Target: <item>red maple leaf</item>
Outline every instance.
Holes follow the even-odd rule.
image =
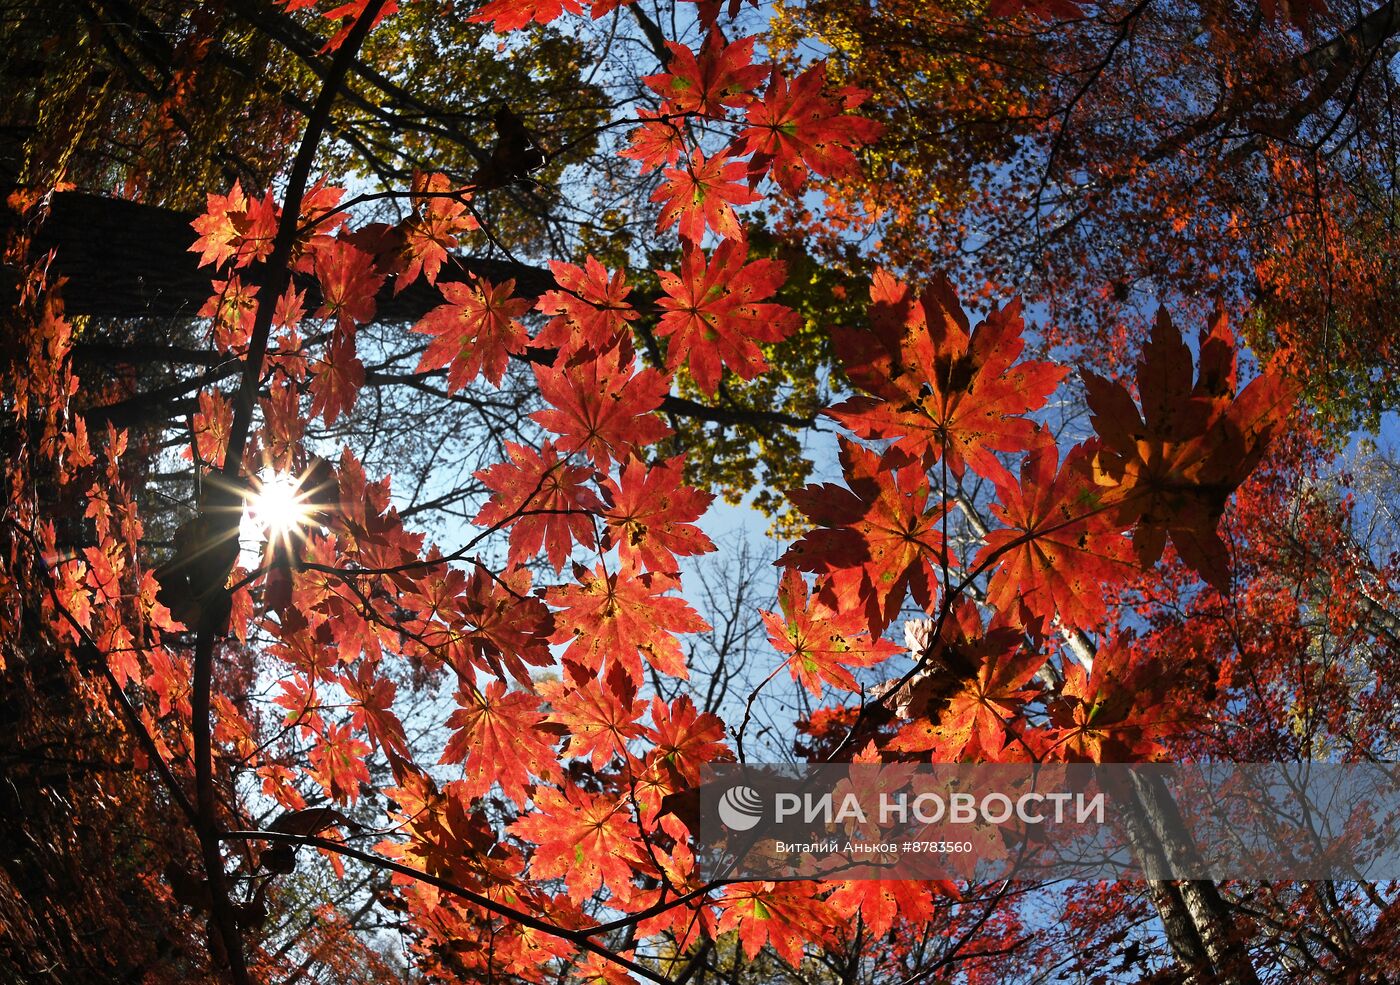
[[[470,651],[472,661],[500,677],[507,671],[524,686],[531,687],[532,679],[528,666],[545,667],[554,663],[546,642],[554,627],[552,615],[539,599],[530,595],[532,578],[528,569],[516,567],[495,575],[478,563],[457,599],[464,625],[468,631],[461,642]]]
[[[367,0],[348,0],[322,12],[322,17],[340,25],[339,29],[317,54],[325,54],[338,49],[348,36],[351,29],[362,15],[367,4]],[[375,28],[382,20],[398,12],[398,4],[393,0],[389,0],[380,7],[370,26]],[[283,0],[288,12],[317,6],[320,0]]]
[[[412,200],[415,206],[415,214],[402,225],[404,269],[398,273],[395,283],[395,294],[409,286],[421,273],[430,285],[435,284],[443,262],[449,258],[451,249],[458,245],[462,234],[477,228],[479,223],[467,210],[465,201],[470,198],[470,193],[460,189],[444,175],[415,172],[412,181]]]
[[[317,251],[315,259],[315,271],[321,290],[323,303],[316,317],[324,318],[333,316],[343,323],[365,324],[373,320],[376,309],[376,295],[386,278],[375,269],[374,257],[343,240],[334,240],[324,249]]]
[[[699,783],[701,767],[714,762],[732,761],[734,756],[724,743],[725,731],[723,721],[709,712],[699,712],[690,698],[683,695],[666,704],[660,697],[653,697],[651,708],[652,727],[646,735],[655,744],[651,754],[652,760],[658,762],[677,778],[678,784],[695,785]]]
[[[826,412],[862,437],[893,441],[893,447],[914,457],[934,461],[946,453],[949,470],[961,477],[965,463],[982,475],[999,467],[992,452],[1025,451],[1034,433],[1034,425],[1021,414],[1040,408],[1068,370],[1048,362],[1016,362],[1024,346],[1019,301],[995,310],[973,332],[948,280],[941,276],[916,301],[909,288],[881,270],[872,282],[870,325],[866,330],[834,329],[832,340],[852,382],[872,396],[857,396]]]
[[[466,19],[474,23],[490,23],[496,33],[502,34],[517,30],[532,22],[543,25],[551,23],[566,11],[575,14],[582,14],[582,6],[579,0],[491,0]]]
[[[801,964],[804,944],[822,941],[839,922],[828,905],[816,898],[820,890],[817,885],[798,882],[744,882],[727,886],[715,904],[721,909],[716,929],[719,934],[735,929],[745,954],[751,961],[767,942],[779,956],[795,968]]]
[[[216,391],[202,390],[198,396],[198,409],[193,417],[194,454],[198,456],[199,462],[208,467],[221,468],[233,419],[233,408],[229,401]]]
[[[484,278],[475,278],[471,281],[443,283],[438,287],[448,303],[435,308],[413,326],[413,331],[434,337],[417,365],[417,372],[448,366],[447,388],[453,393],[482,373],[495,385],[500,385],[510,355],[524,352],[528,344],[528,332],[516,319],[531,309],[530,301],[513,296],[515,281],[508,279],[497,285]]]
[[[1160,699],[1172,683],[1159,661],[1137,658],[1131,649],[1116,640],[1097,651],[1091,672],[1076,662],[1067,667],[1060,697],[1050,707],[1053,740],[1050,752],[1057,758],[1073,762],[1129,762],[1158,759],[1166,752],[1157,740],[1176,724]]]
[[[958,685],[950,692],[949,681],[930,677],[925,687],[913,687],[910,711],[917,719],[904,727],[885,748],[899,752],[931,752],[935,762],[998,761],[1009,738],[1008,725],[1020,718],[1025,704],[1038,693],[1027,686],[1046,661],[1045,655],[1022,645],[1017,633],[994,630],[981,638],[959,642],[941,657],[946,668],[957,662],[953,680]],[[972,676],[965,676],[969,664],[973,668]]]
[[[536,303],[537,310],[554,316],[532,342],[535,347],[555,347],[566,358],[581,350],[604,352],[638,315],[626,299],[631,290],[621,269],[610,276],[606,268],[590,254],[583,269],[571,264],[551,260],[550,268],[561,289],[548,291]]]
[[[364,365],[357,356],[353,330],[347,330],[343,324],[338,324],[325,354],[313,365],[310,386],[312,398],[309,410],[311,416],[322,415],[327,424],[333,424],[340,414],[353,408],[365,379]]]
[[[474,475],[495,493],[471,522],[479,525],[509,527],[509,563],[516,564],[538,556],[543,545],[546,557],[557,572],[561,569],[575,542],[589,548],[596,542],[592,517],[605,509],[597,494],[588,484],[597,474],[591,469],[571,464],[559,457],[553,444],[546,440],[538,451],[509,441],[504,445],[511,462],[496,464]]]
[[[752,181],[768,170],[783,190],[795,196],[806,181],[809,169],[825,177],[847,177],[859,171],[853,150],[876,140],[884,129],[878,122],[849,113],[870,95],[865,90],[849,87],[839,90],[832,99],[824,95],[826,75],[825,62],[814,64],[791,82],[776,69],[762,101],[747,109],[748,126],[738,135],[739,154],[753,154],[749,166]]]
[[[206,196],[207,206],[205,212],[190,223],[200,236],[188,251],[201,253],[199,267],[211,263],[217,269],[235,255],[235,245],[241,237],[232,216],[246,211],[247,200],[242,191],[239,183],[236,179],[227,195],[210,194]]]
[[[661,167],[675,164],[685,148],[685,134],[679,125],[664,114],[643,110],[638,113],[643,125],[630,133],[628,147],[619,152],[619,156],[639,160],[643,175]]]
[[[1039,616],[1047,627],[1057,615],[1065,626],[1096,630],[1106,614],[1105,591],[1130,574],[1131,548],[1104,502],[1104,490],[1093,483],[1090,463],[1097,445],[1077,445],[1057,472],[1058,450],[1047,435],[1023,459],[1019,484],[1005,469],[991,474],[1000,500],[991,509],[1007,526],[989,531],[974,566],[995,562],[985,602],[1013,620],[1020,612],[1023,625]]]
[[[592,571],[575,564],[576,583],[552,587],[545,593],[548,602],[560,610],[555,615],[557,630],[550,642],[569,644],[562,658],[588,670],[619,662],[635,682],[642,681],[642,653],[654,668],[673,677],[686,678],[688,674],[684,655],[674,634],[707,631],[710,627],[683,598],[666,594],[681,584],[675,576],[659,572],[625,575],[609,574],[601,563]]]
[[[1215,528],[1230,495],[1259,463],[1273,434],[1290,410],[1298,385],[1273,372],[1264,372],[1236,396],[1235,342],[1222,314],[1201,337],[1199,375],[1193,386],[1191,352],[1163,309],[1136,369],[1142,412],[1124,387],[1085,370],[1084,377],[1092,424],[1104,443],[1094,462],[1095,479],[1108,499],[1117,504],[1117,522],[1124,527],[1135,525],[1132,544],[1142,567],[1157,563],[1169,535],[1182,559],[1218,590],[1225,591],[1229,583],[1229,557]]]
[[[249,199],[245,210],[240,213],[228,213],[238,233],[235,248],[234,267],[242,267],[256,261],[264,260],[272,253],[281,217],[281,209],[269,190],[261,199]]]
[[[627,798],[619,795],[590,794],[572,786],[563,792],[543,787],[536,792],[531,811],[510,826],[511,833],[535,845],[531,860],[531,873],[536,879],[564,878],[570,898],[579,903],[587,899],[602,886],[607,886],[619,900],[629,897],[633,869],[652,869],[639,846],[640,839]]]
[[[687,114],[724,118],[727,107],[743,107],[754,100],[753,90],[769,75],[768,65],[752,63],[755,37],[744,37],[727,44],[720,31],[709,33],[698,57],[688,46],[668,41],[666,46],[671,53],[666,73],[643,77],[642,81],[664,98],[663,111],[667,113]]]
[[[946,502],[927,509],[930,487],[923,470],[917,463],[906,466],[897,454],[881,456],[843,438],[840,442],[840,458],[849,488],[826,483],[788,492],[788,497],[815,525],[776,562],[829,576],[820,595],[836,609],[860,605],[874,634],[878,634],[896,615],[908,590],[920,605],[930,609],[938,576],[934,565],[943,563],[947,547],[938,522],[949,507]]]
[[[213,293],[198,312],[198,317],[211,319],[215,344],[223,352],[244,350],[249,344],[258,306],[259,287],[245,284],[238,274],[231,274],[227,280],[218,280],[211,283]]]
[[[638,722],[648,705],[636,699],[637,686],[619,663],[604,678],[590,677],[582,681],[547,681],[540,684],[538,691],[552,709],[549,720],[568,729],[569,739],[563,751],[564,756],[590,759],[595,769],[602,769],[614,756],[629,760],[628,742],[643,736],[647,730]]]
[[[477,667],[503,679],[508,672],[525,687],[533,686],[528,666],[544,666],[552,662],[546,640],[553,631],[552,615],[541,601],[530,594],[531,582],[529,570],[516,567],[495,576],[478,563],[469,579],[463,571],[438,562],[411,582],[413,589],[400,595],[401,606],[414,616],[400,621],[404,631],[432,667],[445,660],[464,681],[474,681]]]
[[[725,0],[689,0],[696,5],[697,19],[702,27],[708,30],[714,27],[722,9],[726,8]],[[726,15],[732,19],[738,16],[744,0],[728,0],[727,4]],[[749,5],[756,10],[759,6],[760,0],[748,0]]]
[[[353,730],[350,724],[329,723],[325,732],[311,748],[308,755],[312,768],[312,774],[334,801],[354,803],[358,798],[360,785],[370,783],[370,773],[363,757],[370,751],[369,745],[353,737]]]
[[[923,883],[907,879],[895,880],[860,879],[839,882],[827,901],[840,917],[849,920],[860,919],[861,923],[877,940],[887,934],[897,919],[908,925],[919,926],[932,918],[934,912],[933,899],[934,892],[952,899],[960,898],[956,884],[948,880],[940,880]]]
[[[460,688],[456,696],[459,707],[446,722],[454,731],[440,759],[441,764],[464,763],[464,793],[469,797],[481,797],[498,781],[505,796],[522,808],[530,801],[530,776],[547,781],[557,779],[559,772],[553,739],[540,726],[545,720],[538,710],[538,697],[526,692],[507,692],[504,682],[491,681],[484,693],[469,685]]]
[[[607,523],[606,546],[616,546],[625,567],[675,573],[677,569],[676,556],[694,556],[714,551],[714,543],[693,523],[702,516],[715,496],[683,483],[683,456],[677,456],[651,468],[634,456],[624,464],[618,481],[609,480],[602,486],[609,505],[601,512]]]
[[[397,687],[394,682],[386,677],[376,675],[374,666],[363,661],[354,675],[344,674],[338,680],[352,701],[352,726],[357,729],[364,729],[374,747],[382,745],[387,752],[407,759],[411,757],[402,723],[392,709]]]
[[[551,408],[533,413],[531,417],[548,430],[561,436],[557,444],[563,452],[584,451],[599,468],[606,469],[613,460],[623,461],[634,448],[648,445],[671,433],[669,428],[654,412],[661,404],[670,386],[666,377],[652,367],[633,374],[634,360],[630,345],[626,341],[599,357],[562,367],[534,367],[539,392]]]
[[[663,311],[654,334],[669,338],[666,367],[673,369],[685,360],[696,383],[707,393],[714,394],[725,365],[742,379],[751,380],[769,368],[756,342],[779,342],[801,326],[800,315],[783,305],[763,302],[782,286],[787,266],[780,260],[760,259],[746,264],[747,244],[742,237],[720,243],[707,264],[703,251],[691,244],[684,246],[680,273],[656,271],[666,295],[657,302]]]
[[[805,580],[796,568],[789,567],[784,570],[778,593],[781,615],[767,611],[761,611],[770,641],[778,652],[787,654],[787,663],[793,680],[798,681],[817,698],[821,697],[823,683],[849,691],[858,691],[859,687],[849,668],[873,666],[900,651],[896,644],[878,637],[871,638],[865,613],[858,608],[834,609],[819,598],[809,598]]]
[[[664,202],[657,226],[658,233],[679,222],[679,235],[697,245],[701,240],[707,227],[724,238],[737,238],[743,234],[733,206],[751,204],[762,197],[742,182],[746,172],[745,162],[727,160],[728,151],[724,151],[708,159],[697,147],[683,166],[664,169],[665,182],[650,196],[652,201]]]

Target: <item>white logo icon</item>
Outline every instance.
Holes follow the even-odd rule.
[[[763,799],[757,791],[747,785],[737,785],[732,787],[722,795],[718,803],[718,813],[723,824],[730,829],[736,831],[747,831],[756,826],[763,817]]]

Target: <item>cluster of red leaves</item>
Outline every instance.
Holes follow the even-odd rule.
[[[636,913],[643,934],[670,932],[683,944],[734,928],[751,954],[766,942],[795,962],[816,918],[833,926],[838,912],[792,888],[757,883],[678,903],[699,887],[688,827],[663,803],[698,783],[701,765],[731,758],[720,721],[686,700],[637,699],[651,676],[687,677],[683,636],[710,628],[680,593],[679,561],[715,549],[696,523],[714,497],[684,484],[681,459],[649,460],[650,448],[671,432],[658,412],[680,368],[712,394],[726,371],[748,380],[768,370],[762,348],[796,330],[798,314],[772,301],[786,275],[782,261],[751,258],[734,206],[755,202],[764,175],[795,195],[808,169],[840,170],[876,128],[847,113],[861,98],[851,90],[827,96],[819,66],[791,84],[766,65],[754,65],[752,38],[729,44],[715,31],[698,54],[673,44],[670,72],[646,81],[664,99],[660,114],[643,114],[642,169],[665,167],[661,227],[678,225],[683,245],[677,270],[662,272],[654,335],[666,348],[661,365],[638,365],[628,275],[587,256],[582,265],[551,263],[557,287],[530,304],[507,282],[439,277],[455,244],[476,227],[468,205],[472,193],[435,174],[414,177],[411,217],[395,226],[350,227],[338,189],[317,186],[303,201],[290,267],[321,296],[314,311],[301,290],[279,300],[266,362],[269,392],[244,469],[273,454],[277,465],[307,472],[313,461],[303,443],[307,415],[331,421],[353,408],[365,371],[357,353],[356,327],[373,319],[382,290],[398,292],[421,276],[444,300],[412,328],[428,338],[417,372],[444,375],[447,392],[502,382],[513,357],[528,357],[543,406],[532,418],[553,437],[536,448],[508,444],[509,459],[477,474],[490,494],[474,522],[509,539],[506,570],[461,569],[402,525],[389,503],[387,481],[372,484],[349,451],[343,453],[313,527],[300,535],[287,584],[274,607],[271,575],[248,577],[275,621],[250,608],[234,618],[272,639],[265,651],[280,664],[280,722],[310,749],[303,773],[331,801],[354,803],[370,779],[366,758],[377,749],[394,774],[403,835],[379,846],[386,854],[514,904],[565,931],[585,925],[581,904],[600,895],[614,912]],[[205,312],[218,345],[235,356],[246,354],[261,298],[245,281],[248,267],[268,260],[283,216],[272,197],[249,201],[236,186],[227,196],[211,196],[194,250],[223,277]],[[396,709],[390,656],[457,676],[456,709],[444,724],[450,735],[436,762],[417,762]],[[414,926],[433,929],[421,945],[425,962],[437,961],[433,940],[469,941],[491,931],[478,906],[405,880],[401,897]],[[258,725],[221,701],[216,733],[263,778],[263,791],[293,811],[305,806],[292,762],[257,746]],[[491,943],[493,966],[533,978],[539,949],[566,956],[572,944],[519,929]],[[226,397],[202,393],[193,451],[204,465],[220,465],[234,415]],[[475,15],[504,31],[583,9],[566,3],[490,3]],[[854,686],[840,662],[796,641],[806,685]],[[746,108],[729,149],[706,155],[686,121],[701,116],[713,123]],[[832,616],[874,660],[893,651],[849,619]],[[525,564],[542,554],[562,580],[536,588]],[[302,340],[309,317],[321,320],[330,338],[314,351]],[[440,787],[429,770],[458,766],[461,778]],[[722,239],[707,255],[701,244],[708,230]],[[559,680],[539,679],[540,668],[558,665]],[[591,564],[569,563],[579,551],[595,552]],[[615,5],[593,3],[595,17]]]
[[[683,484],[680,459],[649,460],[649,449],[671,432],[658,413],[682,364],[702,390],[715,393],[726,370],[748,380],[767,370],[761,346],[791,334],[799,316],[772,300],[786,273],[779,260],[751,260],[735,206],[756,202],[762,178],[797,196],[809,174],[842,175],[879,128],[851,114],[862,93],[826,90],[820,65],[791,80],[753,60],[753,39],[727,42],[715,31],[698,52],[673,43],[668,71],[645,79],[662,104],[643,118],[626,154],[661,174],[661,228],[679,228],[679,269],[661,272],[654,335],[667,343],[662,363],[639,366],[631,328],[650,313],[634,309],[627,275],[596,260],[551,264],[557,286],[531,305],[508,282],[437,280],[453,242],[473,228],[465,190],[432,175],[414,180],[414,216],[398,226],[349,229],[329,187],[309,194],[292,263],[317,283],[332,336],[320,361],[300,355],[301,297],[284,300],[268,362],[281,385],[264,405],[263,442],[291,464],[306,462],[292,387],[307,385],[311,412],[330,420],[352,406],[364,372],[355,354],[355,326],[373,318],[378,291],[424,277],[444,300],[413,328],[430,339],[417,370],[445,373],[447,390],[502,381],[513,357],[529,356],[543,408],[532,416],[553,437],[477,474],[490,494],[474,522],[508,537],[507,570],[462,570],[401,526],[383,483],[371,484],[347,451],[320,532],[308,534],[281,620],[264,625],[288,671],[279,703],[315,749],[308,774],[331,800],[353,801],[368,778],[364,756],[377,747],[394,770],[403,837],[382,843],[383,853],[539,915],[566,933],[589,925],[580,906],[593,898],[636,918],[639,936],[671,932],[684,947],[698,935],[735,930],[750,956],[766,943],[791,962],[858,910],[886,929],[896,917],[888,891],[745,884],[701,893],[687,828],[668,801],[698,782],[700,766],[729,757],[721,722],[688,702],[638,698],[650,678],[688,676],[682,637],[710,628],[680,593],[679,561],[714,549],[696,524],[713,497]],[[813,695],[861,689],[856,673],[900,652],[883,634],[911,598],[937,628],[913,632],[914,669],[878,693],[895,716],[873,756],[985,761],[1134,759],[1159,754],[1167,677],[1129,646],[1110,642],[1092,663],[1046,675],[1053,632],[1104,632],[1108,592],[1157,560],[1169,535],[1184,560],[1219,587],[1228,571],[1215,526],[1228,496],[1258,462],[1291,394],[1268,373],[1235,394],[1234,344],[1222,321],[1201,341],[1200,378],[1192,383],[1190,353],[1164,317],[1142,359],[1139,406],[1125,387],[1086,374],[1097,437],[1062,451],[1036,419],[1069,367],[1021,357],[1026,344],[1019,303],[998,307],[973,328],[946,279],[918,292],[883,272],[874,277],[866,325],[833,330],[834,347],[858,393],[827,413],[873,447],[842,438],[843,484],[814,485],[789,495],[814,526],[785,553],[778,610],[762,617],[793,678]],[[228,275],[208,312],[221,345],[238,353],[260,299],[239,286],[236,270],[267,256],[279,217],[273,201],[249,202],[237,189],[211,199],[195,250]],[[388,652],[457,675],[456,707],[438,766],[460,767],[460,778],[440,787],[412,757],[381,663]],[[404,879],[399,888],[410,918],[437,940],[462,942],[489,932],[480,908]],[[936,494],[973,474],[989,480],[998,495],[980,552],[960,561],[946,543],[954,502]],[[562,957],[574,945],[518,929],[491,945],[496,965],[525,976],[539,947]],[[478,13],[503,30],[582,11],[582,4],[496,2]],[[196,422],[198,456],[214,463],[230,415],[211,397]],[[688,128],[689,119],[738,124],[731,144],[707,155]],[[268,793],[295,809],[302,798],[253,752]],[[926,912],[945,887],[925,885],[905,891],[908,914]],[[524,564],[541,554],[562,581],[537,588]],[[337,690],[352,698],[348,724],[320,711]],[[497,791],[511,819],[501,839],[485,800]],[[226,737],[245,733],[231,707],[222,709]],[[990,621],[967,598],[979,582]],[[558,679],[538,680],[538,669],[558,664]]]
[[[1117,641],[1057,676],[1045,669],[1047,639],[1070,634],[1084,651],[1107,627],[1107,598],[1159,559],[1169,535],[1183,561],[1222,592],[1229,586],[1229,557],[1216,529],[1230,495],[1256,466],[1291,406],[1294,386],[1267,372],[1236,393],[1236,344],[1221,318],[1200,339],[1199,376],[1193,384],[1191,352],[1163,313],[1137,369],[1141,409],[1125,386],[1084,373],[1095,436],[1061,454],[1053,438],[1027,415],[1043,406],[1068,369],[1051,363],[1018,361],[1025,344],[1018,304],[996,308],[973,330],[946,281],[936,281],[919,296],[882,273],[873,283],[868,325],[834,332],[835,346],[860,394],[827,412],[859,436],[882,443],[879,452],[841,439],[846,485],[818,484],[788,495],[814,526],[783,556],[785,597],[806,596],[799,570],[818,575],[809,612],[768,620],[774,645],[792,655],[794,676],[851,687],[850,668],[867,664],[870,652],[857,641],[879,636],[911,598],[940,628],[911,632],[912,670],[883,693],[903,724],[885,750],[894,755],[933,756],[936,761],[1119,760],[1159,755],[1156,739],[1177,722],[1167,699],[1170,674]],[[997,493],[980,552],[962,568],[945,543],[949,511],[975,508],[969,500],[932,502],[930,476],[940,467],[961,484],[969,470],[991,481]],[[842,613],[841,627],[817,622],[837,645],[820,653],[805,651],[808,627],[820,612]],[[967,593],[985,577],[981,600],[993,615],[986,629]],[[1009,453],[1022,455],[1019,481],[1001,461]]]
[[[378,851],[458,888],[455,892],[397,872],[394,885],[424,963],[455,975],[552,977],[547,958],[577,956],[599,905],[631,921],[637,940],[669,933],[680,947],[732,929],[750,958],[765,944],[796,965],[806,944],[830,942],[857,912],[876,933],[929,912],[943,885],[701,884],[689,830],[673,807],[709,763],[731,759],[722,722],[687,699],[639,698],[649,681],[688,676],[682,637],[710,628],[680,592],[680,560],[714,549],[697,523],[713,497],[683,483],[680,461],[650,450],[670,432],[659,413],[682,361],[700,388],[714,393],[726,369],[747,380],[767,370],[761,347],[792,332],[798,316],[774,302],[784,265],[749,257],[736,206],[756,202],[764,178],[795,197],[811,174],[841,176],[879,127],[854,115],[859,90],[828,91],[820,65],[791,80],[753,60],[752,38],[727,43],[716,30],[698,52],[672,45],[668,71],[645,80],[663,103],[643,116],[629,152],[646,172],[662,168],[660,229],[679,228],[679,271],[662,273],[656,332],[669,346],[657,365],[638,365],[627,276],[588,256],[582,267],[554,263],[557,288],[530,305],[509,282],[438,280],[453,244],[472,229],[468,190],[432,174],[414,178],[407,221],[351,229],[337,188],[319,185],[303,196],[290,265],[321,297],[308,315],[304,289],[264,298],[242,276],[270,256],[284,217],[272,196],[211,195],[193,249],[222,276],[204,313],[216,345],[246,357],[259,306],[274,305],[259,432],[244,454],[245,473],[264,461],[324,477],[314,521],[298,536],[288,584],[273,603],[271,563],[243,578],[229,618],[234,637],[260,633],[278,675],[280,723],[309,750],[300,762],[259,745],[260,721],[232,699],[217,702],[216,740],[289,811],[306,807],[294,779],[306,777],[328,801],[350,805],[372,779],[367,757],[377,750],[392,772],[395,833]],[[1137,390],[1086,375],[1097,436],[1064,454],[1034,420],[1069,369],[1027,359],[1019,303],[1002,306],[973,329],[946,280],[919,293],[883,273],[874,279],[867,325],[834,332],[835,348],[858,394],[828,413],[869,446],[842,439],[843,484],[813,485],[790,496],[814,526],[785,553],[778,609],[763,619],[794,680],[812,692],[860,689],[856,674],[898,652],[882,635],[910,599],[935,622],[915,635],[915,668],[879,693],[899,721],[873,756],[995,761],[1136,759],[1156,754],[1166,676],[1116,640],[1048,686],[1041,680],[1052,630],[1103,632],[1105,592],[1160,558],[1167,540],[1211,584],[1225,583],[1228,557],[1215,529],[1228,497],[1257,463],[1288,405],[1289,387],[1268,372],[1236,394],[1234,342],[1221,321],[1200,342],[1200,376],[1192,383],[1190,352],[1164,316],[1142,358]],[[554,438],[477,474],[491,494],[474,522],[509,539],[503,571],[427,545],[391,508],[388,480],[372,481],[348,449],[335,467],[317,465],[303,442],[309,416],[331,423],[353,407],[366,375],[355,338],[388,283],[398,292],[421,276],[444,300],[413,328],[429,338],[418,371],[445,372],[447,391],[502,381],[513,357],[535,350],[534,377],[543,406],[532,418]],[[157,700],[143,711],[152,734],[189,719],[186,667],[161,636],[179,628],[132,563],[140,533],[119,473],[122,436],[112,431],[91,511],[99,546],[53,564],[47,612],[57,634],[94,639],[121,683],[141,682]],[[455,677],[455,709],[442,725],[451,733],[436,760],[419,761],[396,709],[390,658]],[[996,526],[975,558],[960,561],[948,547],[948,481],[986,477],[997,489]],[[193,424],[192,453],[202,466],[221,463],[234,417],[228,399],[206,391]],[[584,9],[573,0],[494,0],[475,15],[506,31]],[[82,429],[55,431],[77,475],[99,468]],[[738,130],[726,147],[706,155],[688,126],[697,117]],[[525,562],[542,552],[559,581],[537,587]],[[313,348],[300,334],[309,317],[328,329]],[[528,918],[497,925],[483,900]],[[988,619],[967,597],[982,578]],[[1019,480],[1002,460],[1021,455]]]

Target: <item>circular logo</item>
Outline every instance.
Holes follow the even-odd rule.
[[[723,824],[730,829],[736,831],[747,831],[756,826],[763,817],[763,799],[757,791],[747,785],[737,785],[724,792],[718,803],[718,813]]]

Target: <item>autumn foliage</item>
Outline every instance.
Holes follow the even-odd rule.
[[[460,269],[462,244],[494,238],[492,203],[518,193],[553,152],[509,110],[493,115],[496,144],[473,176],[423,169],[372,193],[316,163],[339,86],[364,48],[420,5],[283,3],[320,32],[322,76],[275,188],[209,187],[187,249],[209,287],[192,329],[210,376],[191,385],[182,416],[128,427],[98,413],[155,386],[79,359],[97,324],[64,309],[65,285],[37,245],[53,188],[14,191],[6,263],[18,273],[3,372],[0,652],[16,722],[122,766],[67,790],[75,825],[101,826],[106,803],[122,818],[100,890],[125,902],[105,913],[41,887],[43,860],[0,878],[0,917],[36,948],[44,935],[19,901],[47,898],[73,929],[126,941],[74,973],[149,981],[292,981],[315,966],[326,980],[684,981],[724,965],[773,978],[821,957],[882,981],[944,974],[997,982],[1060,945],[1027,926],[1004,886],[908,882],[704,882],[686,800],[707,764],[754,757],[750,717],[784,681],[793,685],[786,746],[813,761],[1104,762],[1269,752],[1304,678],[1331,693],[1334,733],[1381,734],[1395,676],[1381,672],[1354,722],[1336,690],[1347,668],[1288,664],[1309,646],[1297,578],[1320,579],[1321,617],[1340,628],[1359,605],[1385,606],[1388,572],[1350,579],[1318,541],[1348,509],[1298,484],[1324,466],[1285,359],[1247,360],[1226,315],[1179,327],[1165,306],[1133,348],[1134,373],[1085,368],[1035,331],[1037,298],[995,297],[976,315],[929,250],[919,263],[852,278],[843,318],[813,325],[793,304],[792,256],[762,247],[758,209],[813,210],[825,190],[868,181],[863,162],[892,136],[867,111],[868,93],[812,62],[797,69],[768,60],[736,4],[680,4],[688,41],[664,39],[662,72],[610,68],[649,96],[613,122],[623,136],[609,165],[645,187],[651,254],[595,245],[548,261],[549,289]],[[707,453],[680,440],[686,416],[742,416],[732,390],[784,371],[784,343],[814,329],[830,347],[823,429],[840,428],[814,483],[784,491],[800,532],[778,551],[772,590],[739,602],[763,626],[765,665],[743,694],[709,702],[697,649],[722,631],[715,602],[697,591],[697,561],[718,552],[713,494],[694,469]],[[469,504],[448,527],[421,527],[378,448],[337,441],[335,427],[376,414],[391,343],[413,350],[402,382],[444,414],[461,407],[513,417],[514,438],[477,425],[495,459],[468,471]],[[630,16],[626,2],[496,0],[444,8],[507,49],[547,26]],[[1152,915],[1079,886],[1061,904],[1084,942]],[[295,519],[250,548],[239,524],[282,475],[295,476]],[[1223,974],[1248,946],[1251,924],[1220,913],[1235,954],[1163,952],[1158,966],[1208,963]],[[178,525],[142,489],[173,462],[190,473]],[[992,4],[992,17],[1078,18],[1087,4]],[[424,290],[432,302],[386,343],[381,309]],[[1394,907],[1374,898],[1376,933],[1345,958],[1379,949]],[[101,855],[88,834],[74,834],[64,864]],[[15,806],[43,829],[35,780]],[[955,943],[925,961],[914,942],[926,934]],[[383,198],[401,207],[397,219],[365,210]],[[1227,708],[1245,737],[1220,738]],[[298,881],[314,870],[343,895]],[[1301,927],[1311,902],[1284,905]],[[1286,503],[1298,522],[1270,525]],[[532,403],[507,399],[522,380]],[[1073,425],[1056,410],[1087,407]]]

